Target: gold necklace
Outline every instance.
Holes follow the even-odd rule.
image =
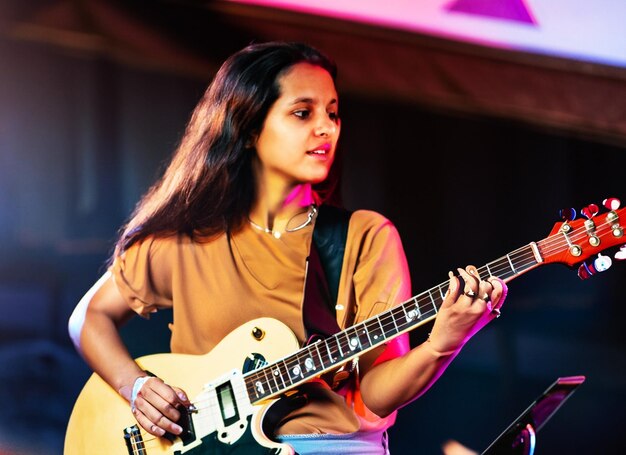
[[[285,232],[289,233],[298,231],[302,229],[311,224],[317,213],[317,208],[315,204],[311,204],[308,210],[307,218],[304,222],[297,226],[293,228],[285,228]],[[263,227],[257,224],[249,218],[248,219],[250,225],[259,231],[273,235],[276,239],[280,238],[281,234],[280,232],[274,232],[270,229],[266,227]]]

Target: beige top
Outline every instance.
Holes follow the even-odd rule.
[[[306,266],[313,228],[312,224],[301,230],[284,234],[278,239],[249,225],[233,235],[224,234],[210,241],[203,242],[193,241],[185,234],[163,238],[150,237],[132,246],[111,266],[118,288],[133,310],[145,317],[152,311],[162,308],[173,308],[173,322],[171,326],[171,351],[178,353],[203,354],[209,351],[229,333],[246,321],[260,317],[272,317],[285,323],[303,344],[305,333],[301,310]],[[410,298],[411,287],[407,263],[398,232],[391,222],[376,212],[361,210],[354,212],[350,220],[338,296],[337,321],[342,328],[364,320]],[[395,422],[395,413],[382,420],[349,399],[326,388],[309,393],[308,403],[283,421],[277,433],[344,433],[360,430],[387,428]]]

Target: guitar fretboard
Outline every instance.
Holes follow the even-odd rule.
[[[446,281],[388,310],[326,338],[310,344],[293,354],[243,375],[250,400],[253,404],[281,393],[310,379],[333,369],[355,358],[360,354],[380,345],[386,341],[428,322],[435,317],[443,301],[448,285]],[[531,243],[477,269],[482,280],[494,275],[508,281],[538,265],[537,244]]]

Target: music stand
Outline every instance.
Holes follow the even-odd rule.
[[[516,420],[503,431],[481,455],[499,455],[504,454],[533,455],[536,441],[536,434],[556,412],[576,389],[585,380],[584,376],[558,377]]]

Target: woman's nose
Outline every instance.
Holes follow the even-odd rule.
[[[327,117],[323,117],[320,121],[316,128],[315,135],[322,136],[330,136],[335,134],[337,130],[337,124],[331,119]]]

